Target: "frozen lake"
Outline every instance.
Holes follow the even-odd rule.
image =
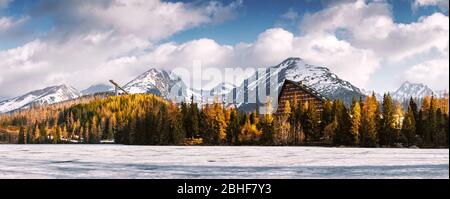
[[[444,178],[449,179],[449,149],[401,149],[302,147],[249,147],[205,146],[136,146],[114,145],[0,145],[0,178]]]

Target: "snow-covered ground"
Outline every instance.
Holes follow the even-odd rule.
[[[449,149],[391,149],[369,148],[334,148],[312,147],[237,147],[215,146],[147,146],[103,145],[0,145],[0,178],[444,178],[449,179]]]

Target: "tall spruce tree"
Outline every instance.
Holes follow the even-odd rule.
[[[28,126],[26,129],[26,144],[31,144],[32,142],[32,138],[33,140],[32,135],[32,127]]]
[[[378,124],[378,103],[377,101],[374,93],[372,93],[372,96],[367,96],[364,102],[362,107],[361,122],[361,126],[360,130],[361,136],[361,140],[360,142],[361,146],[373,147],[376,146],[377,142]]]
[[[305,138],[308,141],[318,141],[320,137],[320,131],[319,133],[320,128],[319,124],[320,116],[317,109],[315,104],[311,101],[307,105],[303,115],[303,122]]]
[[[230,112],[230,117],[229,122],[227,126],[226,133],[226,139],[227,144],[231,145],[235,145],[238,141],[238,135],[240,131],[239,116],[237,111],[235,110],[237,109],[231,109]]]
[[[337,145],[351,145],[353,142],[351,132],[351,122],[349,113],[347,109],[344,104],[344,102],[340,100],[336,100],[334,103],[335,117],[337,120],[337,124],[333,139],[333,143]]]
[[[192,131],[190,134],[191,136],[196,137],[200,136],[199,127],[199,111],[197,103],[194,102],[194,98],[195,97],[191,96],[191,101],[189,111],[190,112],[189,117],[191,118],[190,122],[190,129],[188,130]]]
[[[426,141],[427,145],[434,145],[436,141],[437,127],[437,109],[436,102],[434,96],[432,96],[430,100],[430,107],[428,111],[428,127]]]
[[[405,139],[407,145],[409,146],[414,144],[415,143],[416,129],[416,124],[414,112],[414,107],[413,109],[414,104],[410,103],[409,104],[408,109],[406,114],[403,120],[402,129],[401,131],[403,136]]]
[[[357,145],[359,144],[360,136],[361,118],[361,109],[359,101],[355,101],[357,100],[355,99],[352,100],[351,111],[351,131],[352,139],[353,143],[351,144]]]
[[[420,128],[417,130],[420,132],[418,132],[421,136],[423,145],[429,145],[431,141],[431,131],[429,118],[431,114],[430,111],[431,101],[430,103],[431,99],[429,96],[425,96],[422,101],[421,110],[420,108],[419,114]]]
[[[389,93],[385,94],[384,94],[383,98],[382,111],[382,116],[379,134],[379,141],[380,145],[384,145],[388,146],[392,145],[394,141],[395,131],[395,124],[394,109],[394,105],[391,97]]]
[[[21,126],[19,131],[18,138],[18,144],[25,144],[25,128],[22,126]]]
[[[273,145],[274,143],[274,136],[275,132],[274,119],[272,113],[272,101],[273,100],[269,99],[266,104],[265,107],[265,111],[266,111],[263,117],[261,123],[260,121],[259,125],[260,130],[261,128],[262,134],[261,142],[266,145]]]
[[[440,147],[445,146],[446,142],[446,137],[445,126],[446,122],[445,121],[445,117],[440,107],[436,111],[435,127],[434,132],[434,147]]]

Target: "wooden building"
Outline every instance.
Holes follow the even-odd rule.
[[[320,113],[323,111],[323,105],[327,99],[321,95],[316,91],[308,87],[300,82],[297,82],[289,80],[285,80],[280,90],[278,97],[278,105],[275,114],[282,114],[285,110],[285,105],[288,100],[291,104],[296,100],[301,103],[314,103]]]

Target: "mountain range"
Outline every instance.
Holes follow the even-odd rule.
[[[266,87],[266,95],[269,91],[275,95],[271,95],[272,101],[272,107],[276,107],[278,92],[285,79],[300,82],[305,85],[330,99],[341,99],[350,104],[352,97],[364,96],[360,89],[353,85],[349,82],[342,79],[325,67],[311,65],[306,63],[301,58],[289,58],[279,64],[268,68],[263,72],[258,72],[244,81],[245,82],[233,91],[233,102],[235,102],[239,108],[245,111],[250,111],[255,109],[256,105],[260,106],[266,103],[259,100],[248,102],[252,99],[256,99],[255,95],[259,95],[258,89]]]
[[[100,84],[95,84],[97,85],[92,85],[86,89],[85,89],[81,91],[82,95],[89,95],[99,93],[105,92],[114,91],[114,87],[112,85]]]
[[[129,93],[152,93],[160,96],[166,99],[179,102],[190,100],[192,96],[197,103],[207,103],[211,102],[216,98],[221,100],[229,104],[233,104],[243,111],[255,110],[256,105],[265,105],[264,96],[261,100],[256,98],[261,91],[267,94],[271,93],[272,103],[272,107],[276,107],[278,91],[286,79],[299,82],[311,88],[322,95],[330,99],[341,99],[348,104],[350,103],[352,98],[362,96],[370,95],[372,92],[361,89],[342,79],[325,67],[320,66],[310,65],[300,58],[288,58],[279,64],[274,66],[269,67],[264,71],[259,71],[243,81],[242,84],[236,86],[228,83],[221,83],[212,89],[206,90],[200,90],[189,88],[180,77],[173,73],[168,71],[153,68],[140,75],[122,87]],[[0,102],[0,113],[3,113],[28,108],[34,105],[51,104],[63,101],[77,98],[84,95],[89,95],[102,92],[112,92],[115,88],[106,84],[90,85],[90,87],[80,92],[68,85],[61,85],[48,87],[40,90],[32,91],[21,96],[6,100]],[[408,100],[410,97],[417,98],[422,98],[427,95],[435,94],[442,95],[443,91],[436,92],[424,84],[405,82],[396,91],[391,93],[393,99],[400,101]],[[381,99],[381,95],[376,94],[378,99]]]
[[[21,109],[29,108],[35,105],[53,104],[56,103],[80,97],[82,94],[76,89],[70,86],[63,84],[64,85],[53,86],[38,90],[32,91],[21,96],[6,100],[0,102],[0,113],[3,113]]]

